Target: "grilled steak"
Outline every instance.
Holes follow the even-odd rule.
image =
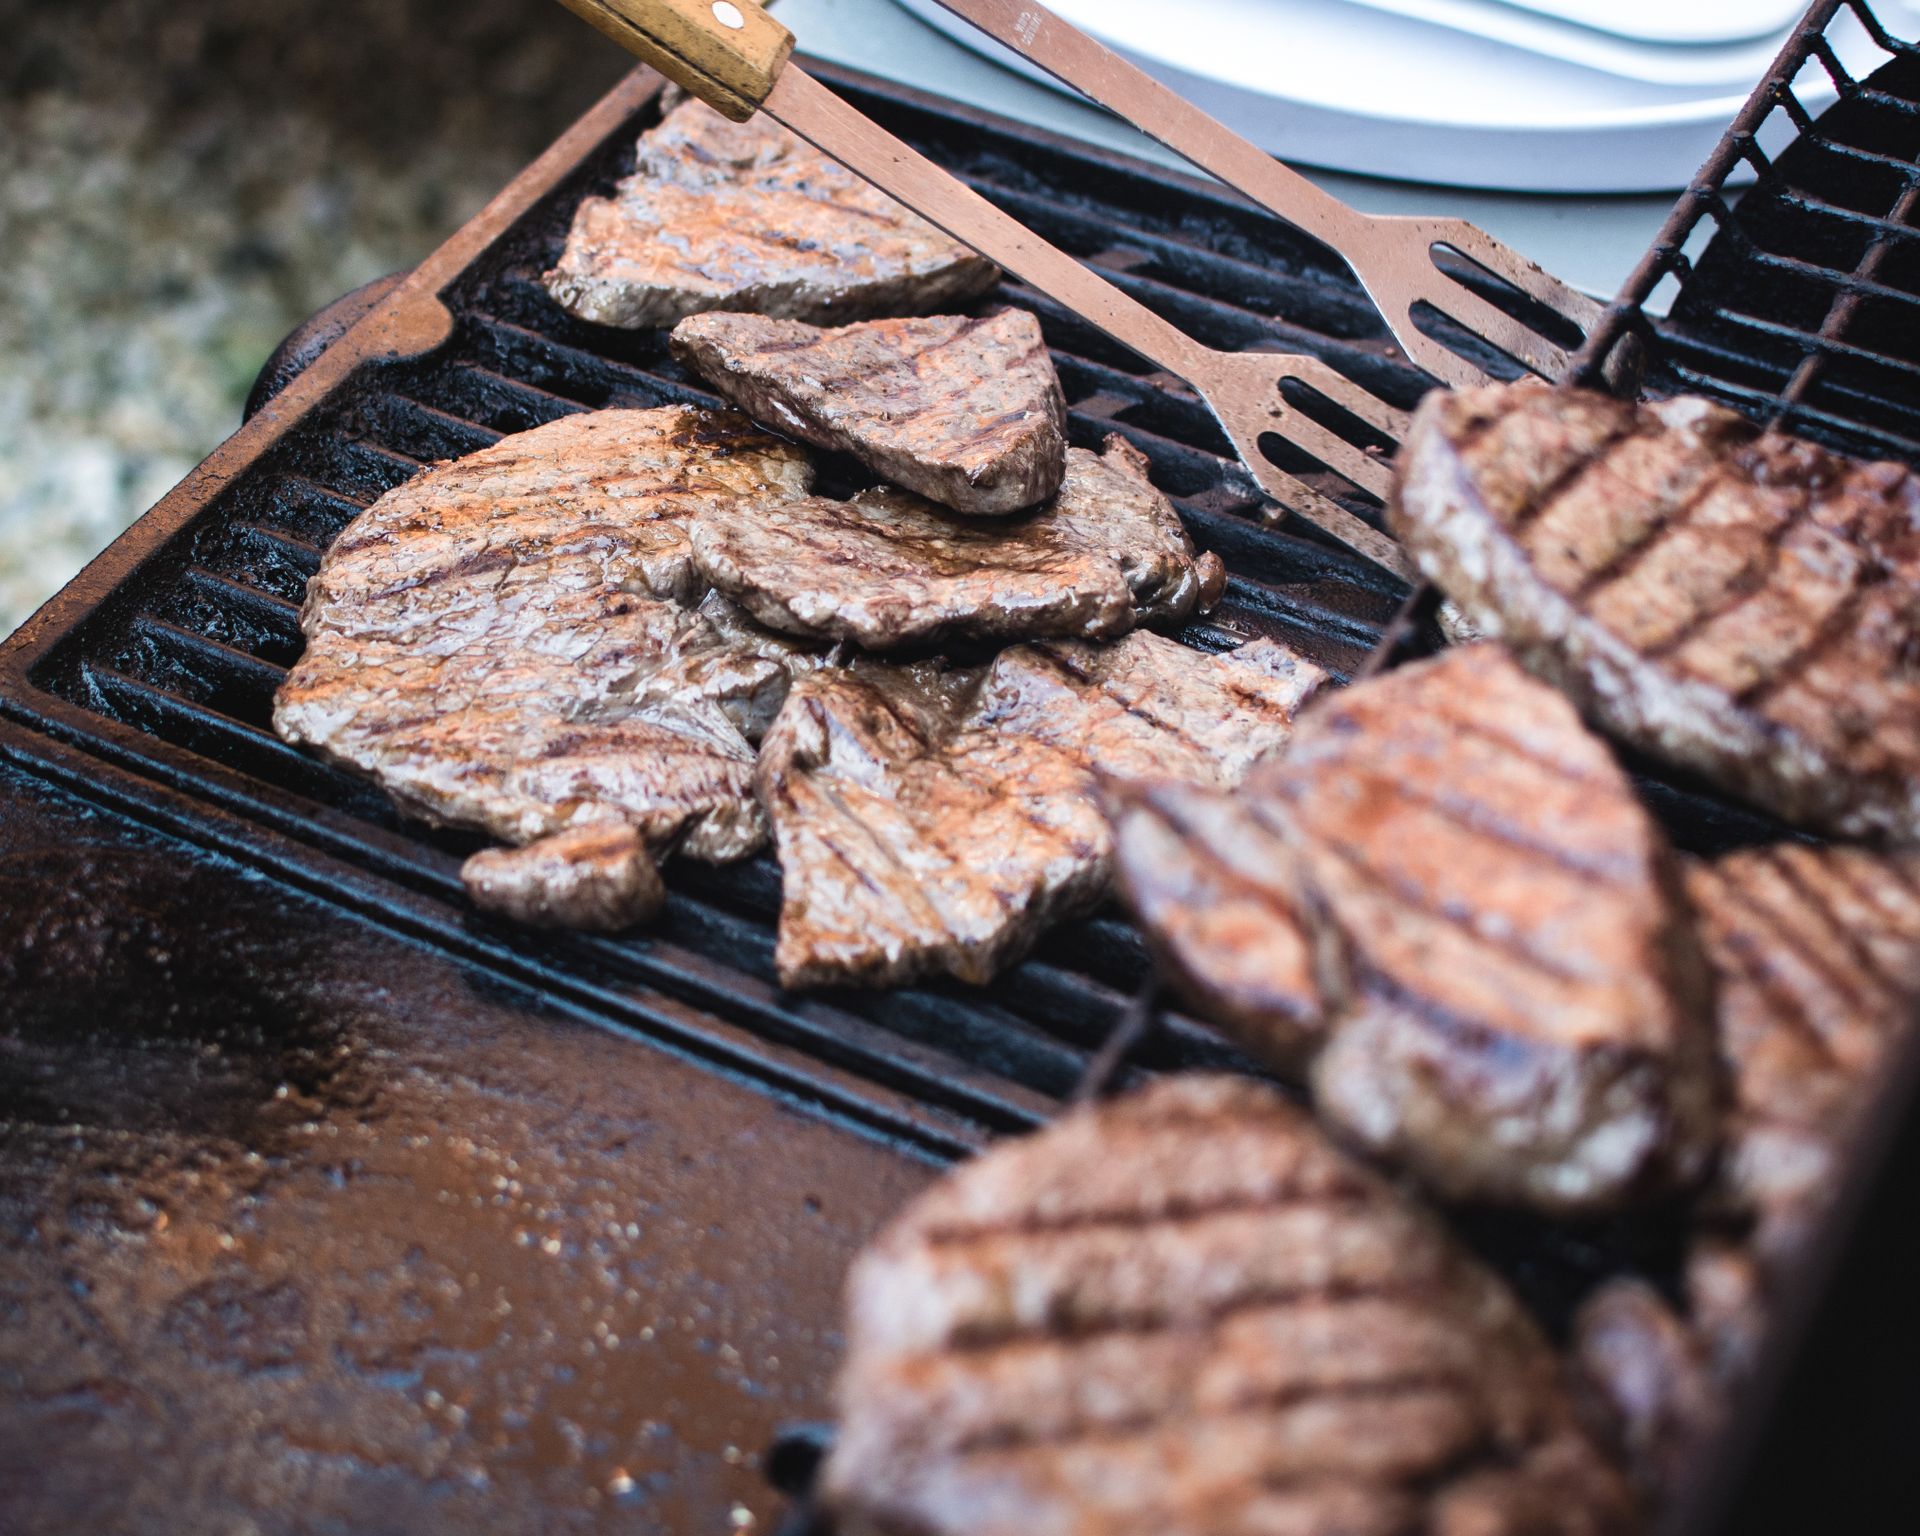
[[[408,812],[476,828],[515,845],[590,824],[625,823],[652,845],[713,859],[741,856],[764,840],[764,821],[753,798],[751,732],[775,710],[799,655],[791,642],[760,630],[716,596],[694,610],[681,605],[699,589],[687,556],[685,521],[695,507],[740,496],[760,504],[804,494],[810,475],[799,450],[758,433],[742,417],[675,407],[569,417],[425,473],[383,497],[339,534],[311,583],[301,617],[308,647],[275,698],[274,725],[281,735],[377,779]],[[474,883],[481,894],[507,888],[482,865]],[[514,865],[516,887],[543,865],[531,857]],[[522,888],[500,898],[532,911],[539,903]],[[577,894],[552,891],[553,911],[571,910]]]
[[[1791,820],[1846,835],[1920,837],[1920,483],[1899,466],[1857,464],[1808,445],[1755,436],[1736,416],[1695,400],[1642,408],[1600,396],[1518,385],[1430,395],[1417,414],[1404,448],[1392,524],[1426,573],[1488,634],[1505,640],[1530,668],[1562,689],[1603,729]]]
[[[1095,774],[1184,777],[1230,784],[1283,740],[1299,707],[1324,678],[1320,670],[1269,641],[1211,658],[1145,632],[1107,648],[1064,642],[1015,647],[981,670],[958,673],[874,663],[817,672],[798,682],[762,747],[759,784],[774,830],[785,883],[777,955],[781,983],[791,988],[841,981],[883,985],[938,971],[982,983],[1017,956],[1049,922],[1093,904],[1106,892],[1110,838],[1093,793]]]
[[[1720,1046],[1734,1089],[1728,1139],[1689,1266],[1685,1316],[1641,1285],[1617,1281],[1587,1303],[1577,1329],[1582,1370],[1611,1414],[1638,1474],[1648,1486],[1671,1492],[1754,1368],[1775,1284],[1801,1254],[1840,1179],[1841,1163],[1880,1070],[1920,1004],[1920,854],[1882,855],[1856,849],[1787,845],[1742,851],[1688,868],[1687,886],[1717,978]]]
[[[667,325],[690,314],[717,308],[827,322],[950,308],[992,287],[998,270],[764,116],[733,124],[697,101],[687,101],[640,137],[635,170],[609,196],[582,201],[557,266],[544,277],[549,292],[570,314],[601,324],[631,328]]]
[[[1261,766],[1232,800],[1196,798],[1177,789],[1119,798],[1122,885],[1160,950],[1200,1004],[1284,1070],[1310,1063],[1320,1109],[1342,1133],[1454,1197],[1521,1203],[1564,1212],[1599,1209],[1694,1178],[1714,1148],[1716,1095],[1709,984],[1665,843],[1610,756],[1556,693],[1526,676],[1498,646],[1461,648],[1330,696],[1303,720],[1285,754]],[[1155,866],[1155,851],[1177,834],[1188,850],[1179,864]],[[1184,882],[1211,911],[1198,918],[1167,892]]]
[[[1734,1103],[1717,1204],[1755,1222],[1755,1245],[1767,1259],[1784,1259],[1797,1249],[1836,1179],[1837,1168],[1867,1089],[1920,1004],[1920,854],[1882,856],[1862,850],[1787,845],[1744,851],[1689,869],[1688,888],[1718,980],[1721,1050],[1734,1085]]]
[[[844,1536],[1252,1536],[1396,1536],[1416,1532],[1603,1536],[1637,1523],[1623,1482],[1579,1426],[1553,1353],[1501,1282],[1462,1250],[1435,1219],[1332,1147],[1308,1116],[1262,1086],[1239,1079],[1183,1076],[1114,1103],[1072,1111],[1038,1134],[997,1148],[952,1173],[906,1209],[856,1262],[848,1287],[848,1354],[836,1390],[840,1429],[819,1481],[823,1503]]]
[[[462,867],[462,881],[476,905],[531,926],[611,932],[649,921],[663,905],[665,893],[658,870],[639,830],[624,822],[605,822],[569,828],[519,848],[486,849],[471,856]]]
[[[1304,1071],[1327,1037],[1332,1007],[1316,972],[1312,928],[1294,849],[1280,828],[1262,815],[1264,798],[1179,781],[1107,786],[1105,799],[1114,839],[1115,877],[1167,979],[1204,1015],[1223,1025],[1258,1055],[1295,1075]]]
[[[1065,482],[1055,500],[1028,517],[985,523],[962,520],[909,493],[882,487],[844,502],[815,497],[765,507],[751,502],[717,503],[701,511],[691,526],[693,556],[701,575],[764,623],[791,634],[856,641],[874,650],[955,640],[1054,637],[1113,638],[1141,623],[1175,622],[1218,600],[1226,578],[1216,556],[1198,556],[1175,511],[1148,480],[1144,459],[1121,438],[1112,437],[1101,456],[1069,449]]]
[[[720,313],[691,316],[674,327],[672,351],[756,420],[819,447],[853,454],[886,480],[964,514],[1001,515],[1034,506],[1058,492],[1065,469],[1066,404],[1036,318],[1011,308],[982,319],[955,316],[876,320],[823,331],[798,321]]]
[[[1572,1348],[1577,1378],[1590,1404],[1589,1419],[1607,1427],[1626,1466],[1648,1498],[1663,1504],[1674,1496],[1694,1469],[1700,1452],[1724,1424],[1728,1403],[1725,1389],[1702,1336],[1653,1286],[1635,1277],[1609,1281],[1584,1303],[1577,1318]]]

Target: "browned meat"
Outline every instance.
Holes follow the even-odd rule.
[[[1688,888],[1718,980],[1721,1049],[1734,1086],[1734,1106],[1716,1202],[1724,1211],[1754,1220],[1756,1248],[1768,1260],[1785,1260],[1796,1251],[1836,1180],[1839,1162],[1875,1076],[1920,1005],[1920,854],[1878,855],[1864,850],[1783,845],[1738,853],[1689,868]]]
[[[1331,695],[1303,719],[1286,753],[1261,767],[1233,800],[1197,799],[1174,787],[1153,798],[1120,796],[1122,888],[1195,1000],[1276,1064],[1296,1071],[1308,1056],[1320,1110],[1346,1137],[1399,1162],[1448,1195],[1570,1212],[1598,1209],[1694,1179],[1712,1152],[1717,1128],[1710,990],[1667,847],[1621,772],[1558,694],[1527,677],[1500,647],[1474,645]],[[1185,881],[1213,911],[1198,920],[1168,893]],[[1177,831],[1187,842],[1184,862],[1161,867],[1155,851]],[[1263,990],[1260,957],[1278,957]]]
[[[1728,1140],[1689,1265],[1687,1307],[1678,1314],[1644,1288],[1623,1282],[1602,1290],[1583,1310],[1576,1351],[1645,1485],[1670,1495],[1754,1369],[1777,1282],[1808,1249],[1811,1232],[1840,1181],[1843,1159],[1881,1068],[1920,1004],[1920,854],[1882,855],[1855,849],[1783,844],[1689,866],[1686,883],[1717,978],[1721,1051],[1735,1090]]]
[[[694,315],[674,327],[672,351],[757,421],[819,447],[853,454],[886,480],[964,514],[1000,516],[1034,506],[1058,492],[1065,470],[1066,404],[1037,320],[1026,311],[1006,310],[985,318],[955,316],[876,320],[824,331],[797,321],[724,313]]]
[[[1269,641],[1211,658],[1146,632],[1106,648],[1066,642],[1015,647],[978,673],[867,663],[845,671],[820,670],[798,683],[762,747],[759,790],[774,828],[785,884],[777,956],[782,983],[792,988],[840,981],[887,985],[939,970],[980,983],[1019,955],[1050,921],[1093,904],[1107,889],[1110,838],[1093,794],[1095,775],[1184,777],[1229,784],[1283,740],[1300,705],[1324,679],[1321,671]]]
[[[1291,1073],[1301,1073],[1327,1039],[1331,1006],[1316,974],[1312,929],[1299,883],[1298,861],[1282,830],[1261,816],[1263,801],[1247,791],[1230,792],[1179,781],[1108,786],[1105,797],[1114,840],[1114,865],[1118,881],[1166,977],[1201,1013],[1225,1026],[1264,1059]]]
[[[471,856],[462,867],[462,881],[476,905],[531,926],[613,932],[648,921],[660,910],[665,894],[658,869],[637,828],[622,822],[592,823],[560,831],[520,848],[484,850]]]
[[[1577,1379],[1588,1396],[1592,1414],[1611,1431],[1619,1451],[1644,1493],[1656,1502],[1671,1499],[1695,1468],[1700,1452],[1724,1423],[1728,1403],[1699,1335],[1652,1286],[1638,1279],[1619,1279],[1602,1286],[1581,1308],[1572,1345]]]
[[[579,205],[563,253],[545,283],[562,307],[582,319],[629,329],[665,325],[699,311],[726,308],[826,322],[953,307],[991,287],[999,275],[990,262],[950,239],[762,114],[743,124],[732,124],[697,101],[687,101],[640,138],[634,172],[608,197],[590,197]]]
[[[1218,600],[1226,578],[1216,556],[1199,556],[1171,504],[1148,482],[1144,458],[1115,436],[1100,456],[1069,449],[1065,483],[1055,500],[1026,518],[985,523],[966,521],[902,491],[882,487],[842,502],[815,497],[768,506],[745,502],[715,503],[692,522],[692,551],[701,575],[764,623],[791,634],[852,640],[874,650],[955,640],[1057,637],[1114,638],[1141,623],[1175,622]]]
[[[1240,1079],[1182,1076],[1115,1103],[1072,1111],[1035,1136],[1000,1146],[949,1175],[905,1210],[857,1261],[849,1284],[847,1358],[835,1392],[841,1425],[820,1481],[823,1501],[844,1536],[1413,1536],[1600,1536],[1637,1526],[1625,1484],[1579,1426],[1555,1356],[1501,1282],[1458,1247],[1438,1221],[1332,1147],[1308,1116],[1262,1086]]]
[[[1477,627],[1511,645],[1529,668],[1561,688],[1604,730],[1799,823],[1848,835],[1920,836],[1920,482],[1900,466],[1857,464],[1808,445],[1761,439],[1731,414],[1695,400],[1645,407],[1533,385],[1432,393],[1417,414],[1403,451],[1392,525],[1421,565]]]
[[[685,521],[695,507],[740,496],[759,505],[804,494],[810,476],[800,450],[760,434],[739,417],[676,407],[569,417],[421,475],[382,498],[340,533],[311,583],[301,619],[308,647],[275,698],[278,733],[377,779],[408,812],[479,828],[508,843],[528,843],[584,824],[625,823],[649,844],[712,859],[739,857],[763,841],[766,826],[752,795],[753,750],[747,735],[776,709],[798,655],[792,643],[760,630],[715,596],[694,610],[676,603],[699,590],[686,554]],[[526,860],[515,866],[518,881],[543,865]],[[573,897],[553,892],[556,912]]]

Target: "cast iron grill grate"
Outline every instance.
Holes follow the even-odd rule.
[[[28,682],[60,707],[42,722],[71,737],[96,735],[99,721],[124,727],[91,748],[414,891],[463,905],[456,869],[474,841],[402,820],[376,788],[278,741],[268,725],[272,695],[301,648],[297,605],[327,543],[360,510],[428,465],[574,411],[713,399],[670,360],[661,334],[616,332],[570,320],[539,286],[582,191],[607,185],[630,164],[634,120],[528,212],[441,295],[455,318],[450,340],[418,360],[363,366],[216,494],[175,538],[34,660]],[[593,985],[596,1006],[619,1013],[623,990],[641,989],[880,1086],[932,1112],[907,1129],[949,1154],[1048,1115],[1074,1086],[1146,973],[1145,953],[1127,925],[1108,913],[1060,928],[1026,962],[985,990],[936,983],[892,992],[783,996],[773,982],[778,869],[767,856],[725,869],[675,862],[666,919],[648,933],[618,940],[494,931],[496,955],[544,958],[547,973]],[[1210,345],[1314,351],[1401,407],[1423,389],[1338,261],[1220,193],[854,76],[821,72],[870,114]],[[1201,546],[1219,552],[1233,576],[1224,604],[1181,638],[1205,649],[1271,634],[1345,676],[1366,658],[1402,596],[1396,583],[1298,525],[1276,524],[1196,397],[1035,295],[1013,287],[994,296],[1038,312],[1070,402],[1072,440],[1086,447],[1117,431],[1143,450]],[[1755,821],[1706,799],[1654,783],[1649,791],[1692,844],[1709,847],[1754,836]],[[1137,1061],[1147,1070],[1236,1059],[1208,1029],[1174,1016]],[[848,465],[825,473],[829,490],[851,483]],[[1327,494],[1347,494],[1344,482],[1318,477]]]

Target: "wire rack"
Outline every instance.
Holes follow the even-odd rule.
[[[1646,387],[1653,394],[1697,393],[1716,398],[1767,424],[1856,453],[1920,461],[1920,232],[1911,221],[1920,203],[1920,45],[1892,34],[1865,0],[1819,0],[1796,27],[1768,73],[1679,201],[1575,363],[1575,377],[1590,380],[1617,343],[1631,334],[1646,351]],[[1817,117],[1804,104],[1813,87],[1829,82],[1838,99]],[[1743,197],[1729,190],[1729,178],[1744,165],[1758,177]],[[1649,313],[1670,307],[1666,321],[1655,325]]]

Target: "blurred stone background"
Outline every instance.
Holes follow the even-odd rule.
[[[236,426],[251,378],[282,335],[307,314],[363,282],[419,261],[623,72],[623,57],[549,0],[18,0],[0,0],[0,636],[9,631]]]

